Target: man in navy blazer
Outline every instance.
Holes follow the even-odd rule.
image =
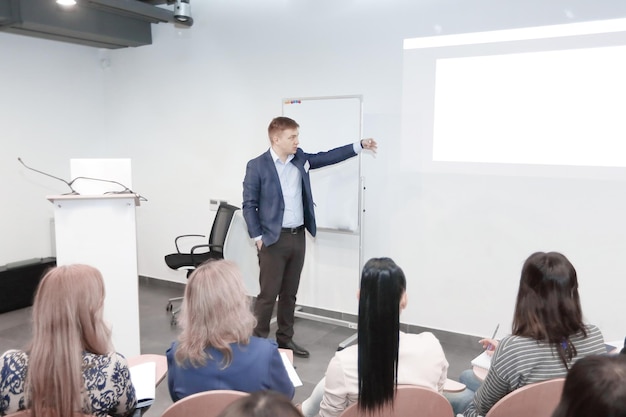
[[[243,185],[243,214],[247,225],[249,236],[255,240],[258,252],[260,271],[260,291],[253,309],[258,322],[254,332],[255,336],[265,337],[269,335],[270,322],[275,302],[278,296],[276,341],[280,347],[290,349],[298,356],[308,357],[310,352],[293,342],[294,313],[299,282],[305,255],[305,228],[315,237],[316,231],[314,204],[309,175],[310,170],[341,162],[356,155],[363,149],[377,150],[377,142],[372,139],[366,139],[325,152],[309,154],[298,148],[299,126],[294,120],[286,117],[277,117],[271,121],[268,131],[271,146],[269,150],[248,162]]]

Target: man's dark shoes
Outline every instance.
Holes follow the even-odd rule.
[[[294,355],[300,357],[304,358],[308,358],[309,356],[309,351],[293,342],[294,341],[290,341],[282,345],[281,343],[278,344],[280,348],[292,350]]]

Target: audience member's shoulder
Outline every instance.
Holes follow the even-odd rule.
[[[250,337],[249,345],[253,348],[262,348],[267,349],[274,350],[278,349],[278,345],[276,341],[271,339],[264,338],[253,336]]]
[[[499,340],[498,347],[499,352],[500,350],[500,355],[504,354],[508,355],[514,352],[526,351],[528,349],[535,349],[539,346],[536,340],[528,337],[522,336],[512,335],[508,335],[503,337]]]
[[[536,339],[530,337],[524,336],[512,335],[510,334],[503,337],[500,340],[499,346],[500,345],[504,344],[505,346],[514,345],[532,344],[535,345],[538,343]]]
[[[400,332],[401,339],[405,339],[422,343],[440,344],[440,343],[436,336],[432,332],[425,331],[417,334],[413,333],[406,333]]]
[[[3,353],[0,357],[0,362],[3,364],[7,362],[14,363],[25,363],[28,358],[27,354],[21,350],[11,349]]]
[[[2,354],[1,357],[9,357],[25,355],[27,354],[24,351],[16,349],[9,349]]]
[[[125,364],[127,365],[128,363],[128,361],[126,357],[122,354],[118,352],[112,352],[107,355],[111,358],[112,361]]]
[[[353,344],[335,352],[334,356],[337,357],[358,355],[358,344]]]
[[[170,347],[166,350],[166,356],[173,356],[175,353],[177,349],[178,345],[178,341],[176,340],[172,342]]]
[[[336,351],[330,361],[329,366],[329,370],[332,365],[339,368],[350,367],[353,365],[345,365],[348,364],[354,364],[358,363],[358,344],[354,344],[337,351]]]
[[[117,366],[123,366],[128,367],[128,362],[124,355],[120,353],[116,352],[111,352],[101,355],[89,352],[84,352],[83,357],[84,361],[92,366],[102,367]]]
[[[601,331],[600,330],[596,325],[592,324],[585,324],[585,328],[589,336],[590,335],[601,335]]]

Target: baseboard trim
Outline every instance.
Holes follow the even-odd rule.
[[[356,315],[329,310],[319,308],[303,306],[298,306],[295,316],[350,328],[357,330],[358,317]],[[429,332],[433,333],[441,343],[457,345],[464,348],[475,349],[478,345],[479,337],[416,325],[401,323],[400,330],[407,333],[416,333]]]
[[[305,306],[297,306],[296,317],[313,320],[335,325],[354,329],[356,333],[358,319],[356,315],[331,310]],[[429,332],[433,333],[441,343],[457,345],[464,348],[475,349],[478,344],[479,337],[416,325],[401,323],[400,330],[407,333],[416,333]],[[176,288],[184,292],[185,283],[169,281],[140,275],[139,282],[143,285],[147,285],[159,287]],[[252,297],[252,302],[254,302],[255,297]]]
[[[139,275],[139,283],[143,285],[147,285],[156,287],[169,288],[173,288],[180,289],[184,291],[186,284],[184,283],[177,282],[164,280],[147,276]]]

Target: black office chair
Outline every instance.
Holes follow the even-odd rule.
[[[181,252],[179,245],[179,240],[186,238],[191,238],[206,237],[205,235],[189,234],[179,236],[175,238],[176,253],[169,254],[164,257],[166,265],[170,268],[176,270],[186,270],[188,278],[195,268],[204,262],[210,259],[223,259],[224,256],[223,251],[225,242],[234,214],[240,208],[225,203],[221,203],[217,211],[211,230],[209,237],[208,244],[201,244],[193,246],[189,252]],[[176,297],[168,300],[166,310],[172,313],[171,324],[176,325],[176,315],[180,309],[173,310],[173,302],[182,300],[184,297]]]

